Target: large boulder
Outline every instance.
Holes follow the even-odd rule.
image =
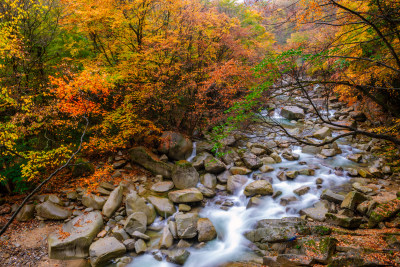
[[[322,201],[315,203],[313,207],[307,208],[300,211],[300,215],[304,215],[312,219],[317,221],[321,221],[321,222],[325,220],[325,216],[329,211],[329,207],[328,203],[324,202],[325,201]]]
[[[198,237],[198,241],[201,242],[211,241],[212,240],[216,238],[217,234],[217,233],[213,224],[208,218],[199,218],[197,222]]]
[[[101,210],[103,207],[106,201],[107,200],[103,197],[99,196],[89,193],[84,193],[84,195],[82,197],[82,204],[87,207],[90,208],[92,208],[96,210]]]
[[[49,257],[52,259],[73,259],[84,258],[89,255],[89,247],[93,240],[103,227],[103,221],[101,213],[98,211],[88,213],[78,216],[62,226],[61,230],[49,235],[48,239]]]
[[[332,136],[332,132],[330,128],[326,127],[324,127],[320,129],[313,133],[313,137],[318,139],[323,140],[327,137],[331,137]]]
[[[183,189],[196,187],[199,181],[199,174],[195,168],[194,168],[190,162],[184,161],[178,161],[174,166],[172,172],[172,179],[174,184],[177,189]]]
[[[206,173],[206,174],[200,176],[200,182],[206,187],[212,189],[217,185],[217,179],[215,175],[213,174]]]
[[[357,205],[367,200],[367,198],[362,194],[356,191],[352,191],[347,194],[341,204],[341,208],[345,208],[351,210],[356,210],[354,209],[358,206]]]
[[[139,196],[138,195],[135,191],[134,191],[127,195],[125,202],[126,208],[126,212],[128,216],[136,212],[143,212],[146,214],[147,218],[147,224],[149,225],[153,223],[156,217],[156,213],[153,205],[151,204],[146,204],[145,199]]]
[[[148,170],[154,174],[159,175],[161,175],[166,178],[171,178],[172,166],[167,163],[158,160],[156,156],[147,151],[145,148],[140,146],[141,147],[135,147],[130,150],[129,154],[132,161],[137,164]]]
[[[45,203],[40,204],[35,207],[38,216],[39,216],[45,219],[54,220],[62,220],[66,219],[72,215],[71,211],[64,208],[53,203],[49,201],[43,202]]]
[[[116,210],[118,209],[122,202],[123,192],[123,187],[121,186],[116,187],[111,193],[109,197],[105,203],[102,210],[103,214],[107,217],[111,217]]]
[[[248,177],[244,175],[233,175],[229,177],[227,183],[227,190],[229,193],[233,193],[238,190],[248,181]]]
[[[160,197],[153,196],[149,196],[147,199],[155,208],[158,214],[159,215],[165,218],[166,218],[172,215],[176,212],[176,209],[174,205],[169,199]]]
[[[371,212],[370,217],[368,222],[368,226],[371,228],[375,227],[377,225],[381,222],[393,217],[400,212],[400,199],[396,197],[396,199],[390,201],[386,203],[383,203],[374,208]]]
[[[196,213],[190,213],[182,214],[184,213],[179,213],[175,215],[175,219],[177,228],[177,234],[179,238],[192,238],[196,236],[197,234],[197,228],[198,214]]]
[[[210,153],[206,152],[201,152],[193,158],[192,163],[193,167],[197,170],[205,169],[204,168],[204,163],[205,159],[213,156]]]
[[[160,146],[158,147],[158,151],[164,154],[168,155],[169,158],[176,160],[182,160],[186,159],[191,155],[193,148],[193,144],[191,140],[181,134],[176,132],[167,131],[162,134]]]
[[[258,180],[253,182],[252,182],[245,187],[244,193],[246,196],[263,195],[272,195],[273,193],[273,189],[271,183],[265,180]]]
[[[286,106],[281,109],[280,115],[285,118],[289,120],[295,120],[304,119],[305,117],[304,110],[298,107],[294,106]]]
[[[203,200],[203,196],[201,192],[196,188],[190,188],[188,189],[179,190],[173,191],[168,193],[168,196],[171,201],[175,203],[181,203],[198,202]]]
[[[247,168],[252,169],[250,170],[255,170],[259,168],[263,165],[262,161],[254,154],[250,152],[244,152],[242,155],[242,159]]]
[[[151,190],[158,193],[162,193],[167,192],[174,188],[174,186],[173,182],[169,181],[161,181],[163,182],[158,182],[152,185]]]
[[[119,241],[114,237],[105,237],[107,238],[102,238],[93,243],[92,244],[89,249],[90,258],[90,262],[92,267],[107,266],[111,260],[124,255],[126,252],[126,248],[124,244]]]
[[[143,212],[136,212],[132,214],[125,220],[124,229],[127,233],[131,235],[136,231],[143,233],[146,231],[147,221],[147,217],[145,213]]]
[[[16,217],[16,220],[24,222],[31,220],[34,217],[35,205],[31,204],[27,204],[23,206],[23,207],[20,211]]]
[[[224,163],[218,159],[212,156],[208,156],[204,161],[204,166],[206,171],[213,174],[218,174],[222,172],[226,169],[226,167]]]
[[[345,197],[343,195],[337,194],[330,190],[331,189],[327,189],[323,191],[320,198],[323,200],[325,200],[336,203],[337,204],[341,204],[343,201]]]

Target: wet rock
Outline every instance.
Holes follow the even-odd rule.
[[[160,153],[168,155],[169,158],[176,160],[182,160],[186,159],[191,155],[193,148],[193,144],[191,140],[181,134],[176,132],[167,131],[162,134],[160,146],[157,148]]]
[[[208,174],[201,175],[200,177],[200,181],[205,187],[213,189],[216,185],[217,183],[217,179],[215,175],[207,173]]]
[[[271,172],[275,169],[274,168],[268,165],[263,165],[260,169],[261,172],[266,173]]]
[[[174,239],[178,239],[177,228],[176,222],[171,220],[168,222],[168,226],[169,230],[171,233]]]
[[[158,182],[154,184],[153,185],[151,188],[152,191],[160,193],[167,192],[174,188],[174,183],[170,181],[164,181],[162,182]]]
[[[326,157],[332,157],[336,156],[337,152],[335,149],[322,149],[320,153],[322,155]]]
[[[364,196],[364,195],[356,191],[351,191],[353,192],[349,192],[345,197],[342,203],[341,204],[341,208],[345,208],[351,210],[356,210],[354,209],[358,206],[357,205],[363,202],[368,199]]]
[[[174,205],[169,199],[160,197],[150,196],[147,199],[155,208],[158,214],[163,217],[166,218],[172,215],[176,212],[176,209]]]
[[[347,171],[349,176],[354,176],[352,177],[358,176],[358,170],[353,168],[351,168],[347,169]]]
[[[197,202],[203,200],[203,196],[201,192],[196,188],[190,188],[181,190],[174,191],[168,192],[168,196],[171,201],[175,203],[182,203]]]
[[[233,175],[229,177],[227,183],[227,190],[229,193],[233,193],[237,190],[241,188],[247,181],[248,180],[247,176],[241,175]]]
[[[64,208],[53,203],[49,201],[47,201],[41,204],[40,204],[35,207],[37,215],[45,219],[56,220],[62,220],[66,219],[72,215],[71,211]]]
[[[324,127],[316,131],[313,135],[313,137],[318,139],[323,140],[327,137],[331,137],[332,136],[332,132],[331,129],[327,127]]]
[[[183,212],[187,212],[191,210],[191,207],[189,205],[183,204],[179,204],[178,209],[179,211]]]
[[[125,220],[124,229],[127,233],[131,235],[136,231],[143,233],[146,231],[147,221],[147,217],[145,213],[143,212],[136,212],[132,214],[128,216],[129,217]]]
[[[319,154],[321,151],[322,149],[323,148],[314,146],[308,145],[302,147],[302,153],[311,154]]]
[[[353,183],[352,186],[354,189],[364,194],[368,194],[373,192],[374,191],[370,188],[366,186],[361,185],[360,183],[356,182],[357,183]]]
[[[256,197],[251,197],[246,207],[246,209],[249,209],[250,208],[259,206],[262,202],[260,198]]]
[[[137,164],[148,170],[154,174],[159,175],[161,175],[166,178],[171,178],[172,166],[164,162],[157,160],[157,157],[149,152],[143,147],[135,147],[130,150],[129,154],[132,161]]]
[[[272,157],[268,156],[269,157],[264,157],[260,159],[263,164],[265,165],[274,164],[276,163],[274,159]]]
[[[103,197],[98,196],[93,194],[87,194],[83,193],[85,194],[82,197],[82,204],[87,207],[90,208],[92,208],[96,210],[101,210],[103,207],[106,201],[107,200]]]
[[[193,245],[192,244],[182,239],[178,242],[177,247],[178,248],[189,248]]]
[[[308,186],[303,186],[294,190],[293,191],[296,195],[301,196],[308,193],[310,189],[310,187]]]
[[[173,169],[172,172],[172,180],[174,184],[177,189],[183,189],[195,187],[199,181],[199,175],[197,171],[192,165],[190,162],[184,161],[180,161],[175,164]]]
[[[93,267],[102,266],[106,265],[111,260],[124,255],[126,253],[126,249],[124,245],[114,237],[105,237],[107,238],[102,238],[91,244],[89,250],[90,258],[90,262]]]
[[[290,161],[294,161],[299,159],[300,157],[301,156],[288,150],[286,150],[282,153],[282,157],[287,160]]]
[[[340,226],[344,228],[353,229],[359,228],[359,227],[362,222],[362,218],[360,217],[349,217],[342,215],[327,213],[326,216],[326,220],[336,225]]]
[[[207,218],[199,218],[197,222],[198,237],[198,241],[201,242],[205,242],[210,241],[216,238],[217,234],[214,226],[211,221]]]
[[[167,256],[167,260],[173,263],[175,263],[179,265],[184,265],[184,264],[190,255],[190,254],[187,250],[181,249],[176,249],[172,250],[164,251]]]
[[[177,228],[177,234],[179,238],[192,238],[196,236],[197,234],[197,227],[198,215],[195,213],[190,213],[182,214],[184,213],[179,213],[175,215],[175,219]]]
[[[204,162],[206,158],[211,157],[212,157],[212,155],[206,152],[202,152],[193,158],[192,163],[193,167],[197,170],[205,169],[204,168]]]
[[[219,182],[224,184],[227,183],[229,177],[232,175],[230,171],[228,170],[225,171],[217,176],[217,178]]]
[[[136,254],[141,254],[145,252],[146,252],[147,248],[146,242],[141,239],[138,239],[135,243],[135,250]]]
[[[89,247],[93,240],[100,231],[103,226],[103,220],[100,211],[96,211],[76,217],[62,226],[62,231],[57,231],[49,235],[48,239],[49,257],[52,259],[73,259],[84,258],[89,255]]]
[[[219,174],[224,171],[225,171],[226,167],[224,163],[215,157],[209,156],[204,161],[204,166],[206,171],[213,174]]]
[[[250,169],[243,167],[233,167],[229,169],[230,173],[233,175],[246,175],[252,172]]]
[[[347,159],[354,162],[358,163],[361,162],[362,158],[362,154],[352,154],[348,156]]]
[[[135,240],[133,239],[126,239],[128,240],[124,240],[123,243],[126,248],[127,252],[130,252],[135,250]]]
[[[337,194],[333,192],[329,189],[325,190],[324,190],[320,198],[323,200],[327,200],[331,202],[333,202],[337,204],[341,204],[342,202],[345,198],[344,196]]]
[[[247,168],[254,170],[260,168],[263,164],[257,156],[247,151],[242,154],[242,159]]]
[[[23,222],[29,221],[30,220],[34,218],[35,205],[31,204],[25,204],[20,211],[16,217],[16,220]]]
[[[282,197],[280,200],[280,205],[285,206],[286,206],[292,202],[295,202],[299,200],[296,197],[292,196],[290,197]]]
[[[325,216],[328,212],[329,211],[329,207],[328,203],[321,201],[314,204],[313,207],[304,209],[300,211],[300,215],[305,215],[310,218],[314,220],[323,222],[325,220]]]
[[[359,169],[358,171],[360,176],[364,178],[372,178],[373,176],[370,172],[365,169]]]
[[[215,196],[216,194],[214,190],[206,187],[204,185],[200,184],[197,187],[197,189],[201,192],[204,197],[211,198]],[[217,185],[215,188],[217,189],[218,186],[223,186],[221,185]]]
[[[244,193],[246,196],[263,195],[272,195],[273,193],[273,189],[271,183],[267,181],[263,180],[258,180],[248,184],[245,188]]]
[[[120,206],[122,202],[123,192],[123,187],[121,186],[116,187],[111,193],[109,197],[105,203],[102,210],[103,214],[107,217],[111,217],[114,213]]]
[[[307,169],[302,169],[298,171],[299,175],[314,176],[315,174],[315,170],[313,169],[307,168],[309,169],[305,168]]]
[[[298,171],[287,171],[286,170],[285,175],[287,179],[291,179],[291,180],[295,179],[298,175],[299,174]]]
[[[129,239],[130,238],[129,236],[124,229],[123,229],[118,226],[116,227],[112,230],[112,235],[117,239],[122,242],[125,240]]]
[[[321,178],[317,178],[315,183],[318,185],[324,184],[323,183],[323,179]]]
[[[164,226],[161,237],[159,243],[159,248],[162,249],[167,249],[171,247],[173,243],[173,237],[170,231],[168,226]]]
[[[285,118],[289,120],[295,120],[304,119],[305,117],[304,110],[298,107],[294,106],[286,106],[281,109],[280,115]]]
[[[277,178],[281,181],[286,181],[287,179],[284,171],[280,171],[277,175]]]
[[[152,224],[154,221],[156,217],[156,213],[153,205],[151,204],[146,204],[145,199],[141,197],[139,197],[137,193],[133,190],[131,193],[127,195],[125,202],[126,208],[126,213],[128,216],[136,212],[143,212],[145,213],[147,217],[147,221],[148,225]]]

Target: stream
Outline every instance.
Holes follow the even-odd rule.
[[[292,147],[292,151],[301,157],[296,161],[290,161],[283,159],[281,163],[272,164],[274,171],[267,174],[272,178],[272,184],[274,192],[281,191],[282,195],[274,199],[272,196],[261,197],[261,203],[254,207],[246,208],[250,199],[243,194],[246,185],[254,181],[253,175],[261,171],[256,171],[248,175],[249,181],[233,195],[220,195],[208,200],[206,205],[199,213],[200,217],[209,218],[215,226],[218,236],[215,240],[208,242],[203,248],[189,248],[190,255],[184,265],[186,267],[207,267],[218,266],[225,263],[251,258],[255,256],[249,247],[250,243],[242,234],[252,229],[256,222],[262,219],[280,219],[286,217],[299,217],[300,210],[310,207],[320,200],[320,196],[323,190],[348,183],[350,179],[344,172],[343,176],[335,175],[335,167],[343,168],[356,166],[357,164],[346,159],[347,155],[358,152],[358,150],[343,142],[338,144],[343,153],[331,158],[323,159],[311,154],[305,154],[301,152],[301,147]],[[153,254],[149,253],[134,258],[129,267],[141,267],[178,266],[165,260],[161,261],[156,260]],[[311,176],[300,175],[294,180],[280,181],[276,175],[282,170],[298,170],[306,168],[311,164],[315,169],[315,175]],[[309,192],[301,196],[294,195],[293,190],[303,186],[310,186]],[[297,197],[299,201],[289,202],[285,207],[280,204],[281,199],[288,197]],[[234,205],[227,210],[222,210],[220,204],[225,201],[231,201]],[[162,221],[156,220],[155,224],[167,225],[167,219]],[[274,119],[285,120],[278,114],[274,114]],[[322,178],[323,183],[319,185],[315,184],[318,178]],[[196,149],[188,160],[192,160],[196,153]],[[285,123],[290,124],[287,120]]]

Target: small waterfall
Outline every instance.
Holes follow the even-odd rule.
[[[187,161],[191,162],[196,155],[196,142],[193,142],[193,148],[192,153],[187,160]]]

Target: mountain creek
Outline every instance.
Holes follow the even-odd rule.
[[[122,173],[135,163],[153,174],[114,184],[112,180],[101,183],[96,193],[87,193],[83,187],[60,195],[53,194],[36,196],[35,201],[26,205],[18,216],[19,221],[35,220],[33,226],[18,232],[4,235],[1,239],[5,249],[0,252],[2,266],[26,266],[34,261],[37,266],[125,266],[136,267],[183,266],[192,267],[239,266],[399,266],[400,230],[400,201],[397,196],[399,174],[393,174],[387,162],[373,155],[385,142],[369,138],[348,136],[321,147],[297,144],[264,124],[262,120],[274,120],[287,127],[292,135],[305,137],[312,142],[326,141],[340,134],[340,130],[323,124],[311,110],[305,99],[284,95],[260,114],[260,120],[256,120],[245,130],[235,131],[223,140],[222,157],[217,157],[212,152],[213,143],[206,139],[192,141],[177,132],[165,132],[157,156],[143,147],[135,147],[128,151],[121,151],[111,160],[116,174]],[[354,119],[360,121],[360,127],[369,127],[360,114],[334,98],[329,98],[330,111],[324,114],[337,123],[351,123]],[[7,217],[16,208],[5,205],[0,206],[0,213]],[[322,100],[321,96],[314,95],[314,101]],[[21,246],[26,252],[21,254]]]

